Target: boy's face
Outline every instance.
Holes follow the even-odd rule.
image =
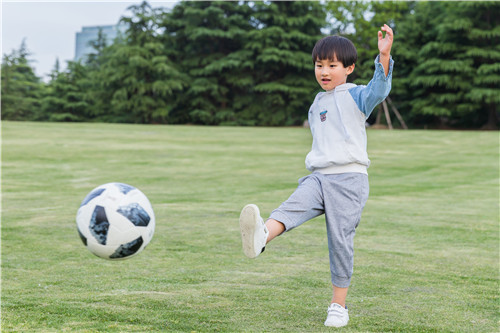
[[[315,75],[317,81],[323,89],[327,91],[335,89],[339,85],[346,83],[347,76],[353,72],[355,66],[354,64],[347,67],[344,67],[342,63],[338,61],[335,57],[333,61],[326,59],[320,60],[316,60],[315,65]]]

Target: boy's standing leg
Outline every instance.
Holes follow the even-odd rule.
[[[333,294],[332,298],[331,303],[335,303],[340,305],[345,308],[346,306],[346,300],[348,291],[348,287],[344,288],[338,287],[332,284],[333,290]]]
[[[361,213],[368,198],[369,188],[367,175],[358,173],[345,173],[347,174],[326,175],[329,186],[323,187],[330,262],[333,292],[332,302],[327,311],[328,315],[324,325],[329,326],[339,327],[347,325],[349,318],[345,302],[353,270],[354,249],[353,245],[355,230],[359,223],[361,218]]]
[[[332,284],[333,290],[333,295],[331,303],[327,310],[327,318],[324,323],[325,326],[342,327],[347,325],[349,320],[348,311],[345,303],[347,296],[348,291],[348,287],[342,288],[336,286]]]

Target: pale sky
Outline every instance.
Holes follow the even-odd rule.
[[[36,1],[10,0],[1,0],[1,54],[11,54],[13,49],[18,49],[24,37],[28,49],[32,54],[29,58],[33,60],[31,64],[35,69],[35,74],[47,81],[46,75],[53,69],[57,58],[59,58],[61,69],[66,68],[66,61],[73,60],[75,52],[75,43],[76,33],[81,31],[83,26],[112,25],[117,23],[121,16],[131,16],[127,9],[130,5],[141,4],[141,1],[115,0],[99,1],[83,0],[79,1],[71,0]],[[149,4],[154,8],[161,7],[172,8],[177,1],[166,1],[148,0]]]

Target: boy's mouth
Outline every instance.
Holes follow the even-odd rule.
[[[329,83],[331,80],[329,79],[321,79],[322,83],[325,84]]]

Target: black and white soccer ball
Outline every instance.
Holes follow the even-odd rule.
[[[155,216],[151,205],[148,199],[141,191],[134,187],[123,183],[109,183],[97,187],[88,194],[82,202],[76,216],[77,229],[81,239],[89,251],[99,257],[112,260],[123,259],[136,255],[143,250],[153,237],[155,226]]]

